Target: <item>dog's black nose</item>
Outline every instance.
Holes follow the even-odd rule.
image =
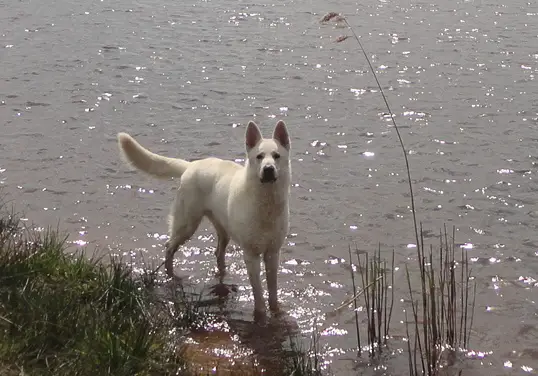
[[[274,166],[264,166],[262,172],[262,176],[261,181],[264,182],[272,182],[276,180],[276,172]]]

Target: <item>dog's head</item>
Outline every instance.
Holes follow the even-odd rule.
[[[247,127],[245,139],[248,162],[248,167],[259,179],[263,183],[273,183],[283,176],[288,176],[290,172],[289,158],[290,146],[290,138],[286,127],[283,121],[279,121],[276,125],[273,132],[273,137],[270,139],[263,138],[259,128],[252,120]]]

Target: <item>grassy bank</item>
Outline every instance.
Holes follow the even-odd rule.
[[[113,260],[108,265],[82,256],[73,256],[65,253],[64,240],[54,231],[38,234],[20,229],[18,221],[13,217],[4,217],[0,222],[0,358],[0,374],[57,375],[134,375],[173,374],[186,368],[184,362],[175,350],[171,319],[162,312],[154,298],[142,281],[132,277],[129,270],[122,264]]]
[[[187,299],[185,294],[174,294],[172,301],[154,292],[159,285],[154,275],[137,276],[120,260],[95,260],[82,255],[66,254],[65,239],[59,236],[57,231],[37,232],[22,229],[16,216],[0,216],[0,375],[116,375],[185,375],[208,374],[207,370],[200,366],[196,348],[186,346],[186,341],[195,326],[198,333],[202,330],[195,322],[207,320],[208,313]],[[308,364],[308,356],[296,350],[291,356],[284,359],[279,369],[282,374],[308,375],[317,373]],[[243,359],[242,364],[228,365],[222,374],[256,374],[259,366],[249,367],[256,361]]]

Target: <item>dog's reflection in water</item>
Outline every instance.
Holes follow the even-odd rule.
[[[293,355],[289,345],[285,344],[298,334],[298,327],[296,321],[289,316],[281,314],[277,317],[270,317],[262,324],[251,321],[236,319],[230,319],[228,323],[233,332],[237,334],[242,344],[252,350],[258,362],[262,368],[266,370],[268,375],[280,375],[284,374],[285,364],[286,358]]]
[[[238,290],[236,285],[224,283],[220,281],[206,289],[201,299],[195,298],[191,301],[196,300],[197,310],[209,312],[213,317],[212,322],[219,324],[197,330],[188,336],[193,340],[187,346],[189,355],[194,363],[198,365],[199,369],[210,370],[219,369],[218,375],[251,374],[258,374],[265,370],[266,375],[280,375],[284,373],[286,358],[294,354],[288,342],[300,334],[296,320],[289,315],[283,314],[276,316],[269,315],[263,320],[253,321],[252,311],[241,308],[234,301]]]

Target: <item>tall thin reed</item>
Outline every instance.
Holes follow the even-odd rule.
[[[361,353],[361,340],[359,326],[357,299],[353,299],[354,307],[355,322],[356,330],[357,346],[359,354]],[[351,251],[351,247],[350,246],[348,250],[349,252],[349,258],[351,278],[352,280],[353,292],[354,296],[357,296],[357,292],[355,278],[355,274],[353,268],[352,255]]]
[[[322,18],[321,22],[324,23],[333,20],[337,22],[344,22],[353,35],[354,39],[356,40],[361,51],[362,52],[376,83],[391,118],[392,123],[396,132],[403,154],[405,163],[409,190],[410,194],[410,201],[414,227],[415,239],[417,243],[417,247],[419,247],[419,233],[415,202],[414,194],[407,149],[406,148],[398,126],[395,120],[395,116],[391,109],[387,98],[382,87],[369,57],[353,27],[348,22],[347,18],[335,12],[331,12]],[[341,36],[335,40],[338,43],[345,41],[349,36]]]

